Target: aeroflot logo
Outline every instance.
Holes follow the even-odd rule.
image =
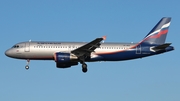
[[[37,44],[62,44],[59,42],[37,42]]]

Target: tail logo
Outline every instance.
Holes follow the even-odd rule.
[[[169,25],[170,25],[170,21],[169,23],[165,24],[161,27],[162,28],[151,33],[147,36],[146,36],[145,40],[149,39],[150,38],[158,38],[162,36],[160,35],[167,34]]]

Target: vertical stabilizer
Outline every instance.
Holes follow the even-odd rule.
[[[156,44],[164,44],[165,42],[168,31],[168,29],[170,25],[171,18],[169,17],[163,17],[156,25],[145,37],[141,43]]]

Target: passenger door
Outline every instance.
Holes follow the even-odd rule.
[[[28,52],[30,51],[30,42],[26,42],[25,45],[25,50],[23,51]]]
[[[136,54],[141,54],[141,45],[138,45],[136,48]]]

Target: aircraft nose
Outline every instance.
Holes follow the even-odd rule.
[[[12,54],[13,53],[9,50],[6,50],[5,53],[6,56],[10,57]]]

